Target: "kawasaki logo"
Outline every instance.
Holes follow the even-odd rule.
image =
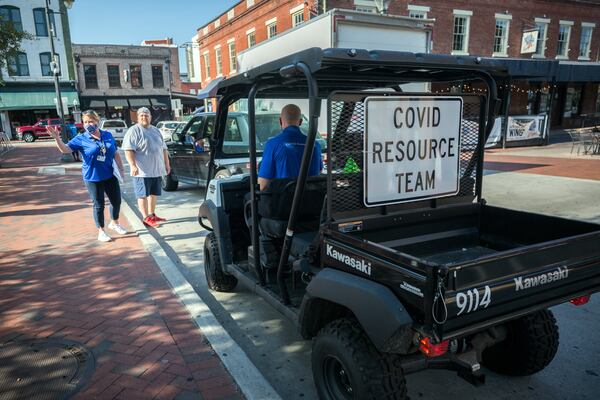
[[[543,285],[560,280],[568,278],[568,272],[569,272],[567,267],[560,267],[555,271],[546,273],[535,276],[528,278],[514,278],[516,291],[527,289]]]
[[[345,264],[348,266],[368,275],[371,275],[371,263],[368,263],[363,260],[351,257],[351,256],[342,253],[334,249],[332,245],[327,244],[326,249],[326,255]]]

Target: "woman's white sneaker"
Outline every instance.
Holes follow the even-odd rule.
[[[105,232],[104,231],[100,231],[98,235],[98,240],[102,242],[108,242],[112,241],[112,238]]]
[[[107,227],[121,235],[124,235],[128,233],[126,229],[122,226],[120,224],[111,222]]]

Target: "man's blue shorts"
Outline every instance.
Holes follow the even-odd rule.
[[[162,192],[161,187],[161,177],[133,177],[133,181],[136,198],[144,198],[153,195],[160,196]]]

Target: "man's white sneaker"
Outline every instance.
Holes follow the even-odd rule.
[[[124,235],[128,233],[126,229],[122,226],[119,224],[111,222],[110,224],[109,222],[108,228],[116,232],[121,235]]]
[[[98,235],[98,240],[102,242],[108,242],[112,241],[112,238],[105,232],[104,231],[100,231]]]

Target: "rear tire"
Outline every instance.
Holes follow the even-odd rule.
[[[405,378],[400,363],[400,358],[396,355],[382,353],[377,350],[357,321],[352,319],[342,318],[331,322],[322,328],[313,342],[312,351],[312,367],[314,380],[320,400],[355,399],[359,400],[368,399],[390,399],[401,400],[408,399]]]
[[[33,133],[29,132],[26,132],[22,134],[23,141],[30,143],[34,142],[36,139],[35,135]]]
[[[178,186],[178,180],[175,179],[175,177],[172,172],[167,175],[163,176],[161,180],[161,186],[163,190],[168,191],[173,191],[177,190]]]
[[[205,274],[208,287],[212,290],[220,292],[231,292],[237,286],[237,278],[231,275],[224,273],[218,251],[218,245],[215,234],[211,232],[206,237],[204,245],[204,262]]]
[[[493,371],[510,376],[528,376],[536,373],[548,366],[555,356],[559,345],[559,334],[555,318],[550,310],[542,310],[507,323],[507,335],[506,339],[487,349],[483,353],[483,364]]]

